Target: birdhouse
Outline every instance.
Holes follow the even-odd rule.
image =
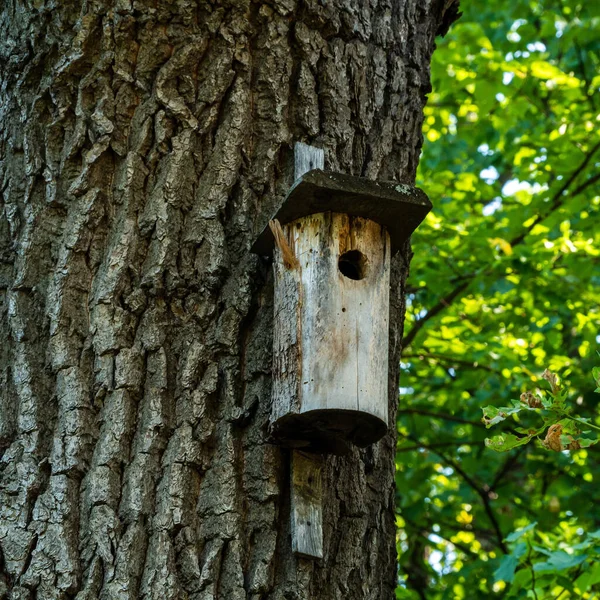
[[[297,179],[279,209],[256,240],[252,249],[256,254],[273,256],[274,282],[274,328],[271,430],[274,439],[283,445],[304,450],[340,454],[347,452],[350,444],[363,447],[379,440],[388,430],[388,350],[390,259],[404,244],[432,206],[422,190],[392,182],[381,182],[315,169]]]

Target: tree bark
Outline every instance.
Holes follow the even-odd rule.
[[[203,0],[4,0],[0,20],[0,318],[0,598],[27,599],[374,599],[392,598],[395,585],[394,431],[373,447],[326,461],[324,484],[324,560],[296,559],[291,552],[289,524],[289,452],[268,443],[273,305],[271,267],[249,252],[256,223],[271,215],[290,185],[293,141],[303,141],[326,149],[326,168],[373,178],[413,182],[421,144],[422,110],[429,87],[429,61],[448,1],[397,0]],[[396,414],[398,363],[404,306],[403,291],[410,255],[409,246],[394,260],[391,299],[389,402],[392,424]]]

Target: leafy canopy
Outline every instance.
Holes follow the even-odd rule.
[[[397,502],[399,569],[398,598],[586,598],[600,592],[599,544],[600,514],[595,504],[600,476],[600,445],[586,447],[597,438],[600,416],[592,369],[600,363],[596,352],[600,336],[600,2],[494,0],[486,2],[463,2],[463,16],[440,43],[432,64],[433,88],[426,111],[424,130],[425,142],[418,180],[434,202],[434,210],[414,236],[402,365],[397,457]],[[541,377],[546,368],[566,381],[556,392]]]

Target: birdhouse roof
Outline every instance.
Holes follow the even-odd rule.
[[[272,219],[277,219],[282,225],[309,215],[329,211],[367,218],[386,227],[390,236],[392,254],[398,251],[431,209],[432,205],[427,196],[422,190],[405,184],[387,181],[374,181],[359,177],[316,169],[308,172],[296,180],[282,204]],[[274,237],[267,223],[250,250],[258,255],[271,255],[274,245]]]

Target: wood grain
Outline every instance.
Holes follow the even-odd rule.
[[[301,142],[296,142],[294,146],[294,179],[297,180],[307,173],[315,169],[324,169],[324,150]]]
[[[275,330],[273,406],[272,410],[273,432],[279,442],[294,447],[302,447],[341,454],[347,452],[349,443],[364,446],[380,439],[387,429],[387,372],[390,252],[388,235],[385,229],[373,221],[336,213],[323,213],[299,219],[282,227],[291,250],[299,261],[299,269],[289,272],[278,249],[275,255]],[[359,251],[364,258],[364,277],[359,280],[350,279],[340,272],[339,259],[347,251]]]
[[[323,457],[294,450],[292,454],[291,471],[292,475],[291,496],[291,519],[292,549],[296,554],[313,558],[323,558],[323,532],[322,528],[323,510],[322,475]]]

